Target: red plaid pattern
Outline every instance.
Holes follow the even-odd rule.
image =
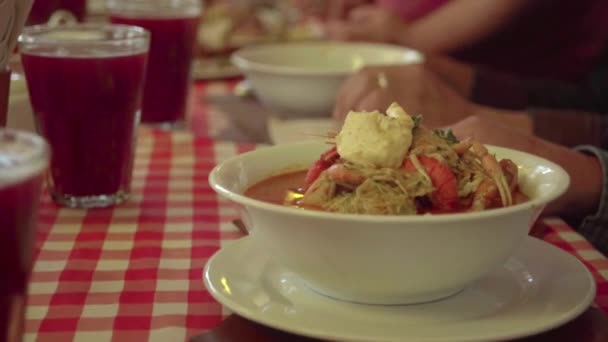
[[[545,235],[544,240],[556,246],[573,255],[583,262],[591,272],[596,280],[597,290],[595,304],[608,314],[608,259],[594,248],[589,242],[565,223],[558,219],[551,219],[545,221],[549,228],[549,232]]]
[[[237,214],[225,199],[218,198],[208,184],[207,176],[215,164],[229,157],[254,148],[254,146],[214,142],[206,138],[194,138],[188,133],[141,132],[138,145],[131,200],[124,205],[113,209],[83,211],[55,207],[44,195],[37,244],[36,262],[31,280],[26,327],[26,341],[180,341],[217,325],[225,314],[221,305],[214,301],[204,288],[202,274],[205,263],[224,242],[242,236],[230,222]],[[560,220],[548,220],[549,230],[546,240],[581,259],[594,274],[598,285],[597,305],[608,311],[608,261],[579,235]]]
[[[222,242],[242,236],[230,223],[235,213],[230,205],[219,199],[207,183],[207,176],[217,162],[249,149],[254,146],[215,143],[207,139],[194,139],[187,133],[170,133],[143,132],[139,137],[131,201],[117,208],[84,211],[56,207],[45,194],[43,199],[37,243],[36,261],[31,280],[26,329],[26,340],[47,341],[89,340],[110,341],[179,341],[203,330],[213,328],[222,318],[222,308],[205,290],[202,281],[202,270],[209,257],[221,247]]]
[[[216,96],[225,96],[232,93],[241,78],[236,78],[227,81],[221,80],[197,83],[192,89],[193,92],[189,122],[190,129],[198,136],[216,137],[221,129],[227,125],[231,125],[231,123],[226,121],[226,117],[222,112],[220,108],[209,103],[208,98]]]

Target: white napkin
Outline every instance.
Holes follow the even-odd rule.
[[[31,9],[34,0],[0,0],[0,70],[4,70],[16,45],[18,37],[25,23]]]

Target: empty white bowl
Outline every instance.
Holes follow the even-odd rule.
[[[298,209],[263,202],[241,195],[248,187],[271,176],[290,170],[304,169],[319,157],[328,146],[321,142],[278,145],[239,155],[218,165],[210,174],[209,181],[214,190],[239,205],[242,218],[260,247],[269,250],[275,261],[296,274],[311,288],[323,294],[342,300],[378,304],[402,304],[423,302],[440,299],[455,293],[501,264],[515,251],[546,204],[559,196],[569,187],[569,176],[561,167],[547,160],[525,153],[498,147],[489,147],[491,152],[502,158],[510,158],[520,167],[520,187],[531,198],[528,202],[509,207],[480,212],[421,216],[384,216],[341,214]]]
[[[327,42],[306,42],[256,45],[244,48],[234,53],[231,60],[247,77],[259,99],[276,114],[282,117],[330,116],[339,87],[348,76],[365,66],[378,65],[392,65],[422,63],[423,55],[417,51],[402,47],[382,44]]]

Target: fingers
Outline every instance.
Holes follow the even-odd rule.
[[[361,100],[356,106],[356,111],[364,111],[369,112],[374,111],[385,112],[388,107],[392,101],[393,97],[391,93],[383,88],[378,88],[373,90],[364,97]]]
[[[365,69],[348,78],[343,84],[340,89],[337,96],[333,114],[336,119],[342,120],[350,110],[357,109],[360,102],[370,93],[375,89],[380,88],[377,80],[377,76],[380,71],[378,68],[371,68],[369,69]]]
[[[498,119],[481,114],[468,117],[450,126],[455,136],[459,139],[471,138],[484,144],[488,144],[512,148],[527,151],[534,149],[539,140],[536,136],[521,129],[513,126]]]
[[[468,138],[476,139],[475,135],[475,131],[482,127],[481,119],[477,116],[470,116],[446,128],[450,128],[456,137],[460,140]]]
[[[479,140],[483,143],[502,145],[517,146],[510,142],[510,137],[520,136],[518,144],[525,143],[526,136],[533,136],[533,126],[531,118],[525,113],[506,112],[500,113],[490,109],[487,111],[480,111],[475,115],[469,116],[464,119],[457,122],[449,127],[459,139],[470,137]]]
[[[375,111],[384,112],[392,102],[392,95],[384,89],[378,88],[372,90],[356,100],[349,106],[344,106],[334,112],[334,118],[342,122],[350,111],[356,111],[371,112]]]
[[[416,87],[422,82],[416,77],[420,72],[411,66],[390,67],[369,67],[362,70],[345,81],[339,91],[334,109],[334,117],[339,120],[343,119],[350,110],[376,110],[383,111],[393,102],[399,102],[409,113],[418,113],[420,110],[419,92]]]

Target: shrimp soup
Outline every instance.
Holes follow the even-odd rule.
[[[302,200],[306,191],[306,181],[307,170],[302,170],[276,175],[263,180],[247,188],[243,195],[267,203],[282,205],[304,209],[331,211],[336,211],[320,206],[310,205],[306,205]],[[471,210],[470,203],[465,202],[460,205],[449,210],[431,209],[428,198],[417,198],[416,214],[424,214],[428,213],[437,214],[443,214],[465,212]],[[513,205],[523,203],[529,200],[529,197],[518,188],[512,192],[513,200]],[[494,203],[493,208],[500,207],[500,203]],[[341,191],[348,191],[345,188]]]
[[[422,117],[409,115],[395,102],[384,112],[349,112],[339,133],[330,138],[331,148],[322,153],[316,161],[312,162],[307,171],[271,178],[248,189],[249,196],[268,202],[339,213],[377,215],[411,215],[431,213],[448,213],[483,210],[509,206],[528,200],[519,189],[519,168],[513,161],[507,158],[500,159],[479,142],[472,139],[459,140],[448,130],[429,129],[422,124]]]
[[[303,190],[306,173],[306,170],[302,170],[278,175],[269,178],[255,184],[247,189],[244,194],[248,197],[265,202],[282,205],[286,203],[286,198],[289,193],[294,193],[301,194]]]

